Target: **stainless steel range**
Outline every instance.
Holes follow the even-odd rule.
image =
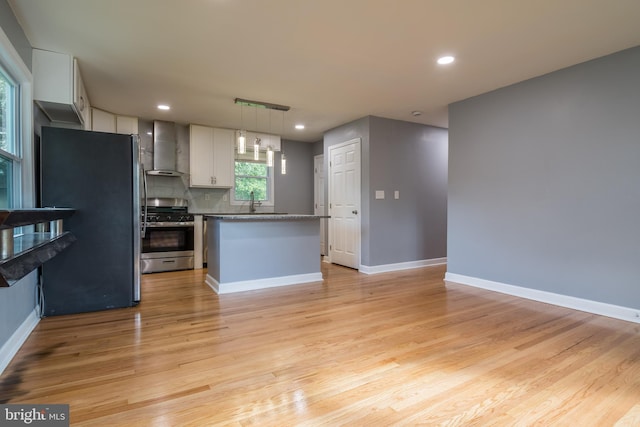
[[[183,199],[165,198],[148,198],[142,214],[142,238],[141,269],[142,273],[148,273],[190,269],[194,269],[194,216],[188,213],[187,201]]]

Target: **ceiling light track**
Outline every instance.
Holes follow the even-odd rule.
[[[234,102],[239,105],[244,106],[259,108],[271,109],[281,111],[289,111],[291,107],[287,106],[265,102],[236,98]]]

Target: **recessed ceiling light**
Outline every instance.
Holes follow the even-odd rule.
[[[169,105],[161,104],[157,106],[158,109],[163,110],[170,110],[170,106]]]
[[[303,124],[297,124],[296,123],[295,128],[299,130],[305,129],[305,125]]]
[[[444,65],[452,63],[455,61],[455,57],[451,56],[444,56],[439,58],[438,57],[437,63],[441,65]]]

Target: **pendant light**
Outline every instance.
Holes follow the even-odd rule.
[[[274,152],[271,146],[270,145],[267,149],[267,166],[269,167],[273,167],[274,165]]]
[[[284,150],[284,142],[281,138],[281,173],[282,175],[286,175],[287,171],[287,161]],[[282,113],[282,122],[281,135],[284,134],[284,110]]]
[[[254,159],[255,161],[259,161],[260,157],[259,150],[260,152],[260,143],[261,139],[258,137],[255,138],[254,147]]]
[[[255,141],[253,141],[253,160],[257,161],[260,160],[260,138],[256,137]],[[258,128],[258,110],[259,109],[255,108],[254,109],[256,113],[256,120],[255,129],[257,132]]]
[[[237,144],[237,150],[238,154],[242,154],[246,153],[246,136],[243,123],[243,112],[244,106],[245,105],[241,104],[241,129],[238,133]]]
[[[274,165],[274,153],[272,143],[272,139],[271,130],[272,132],[271,123],[271,110],[269,110],[269,132],[267,144],[267,166],[269,167],[273,167]]]
[[[238,154],[242,154],[246,153],[246,140],[245,131],[241,130],[240,132],[239,130],[239,134],[237,142],[237,150]]]
[[[287,172],[286,167],[286,162],[287,160],[285,155],[283,151],[281,154],[281,173],[282,175],[286,175]]]

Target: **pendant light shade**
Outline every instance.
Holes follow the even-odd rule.
[[[243,111],[245,106],[241,104],[241,125],[240,123],[241,130],[238,131],[237,142],[237,153],[242,154],[246,153],[246,137],[244,129],[244,116]]]
[[[281,155],[281,174],[284,175],[287,173],[286,169],[287,161],[284,151]]]
[[[267,150],[267,166],[269,167],[273,167],[274,165],[274,152],[271,146],[269,146]]]
[[[241,130],[237,139],[237,153],[242,154],[246,153],[246,140],[245,131]]]
[[[260,152],[260,138],[256,137],[254,144],[254,159],[255,161],[259,161],[260,157],[259,150]]]

